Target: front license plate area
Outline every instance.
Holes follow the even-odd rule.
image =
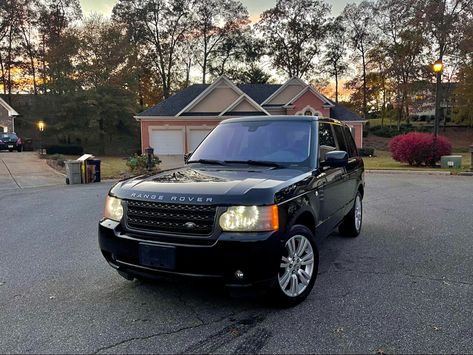
[[[8,148],[13,148],[13,145],[8,145]]]
[[[139,261],[140,265],[150,267],[156,268],[171,269],[175,269],[176,259],[176,251],[175,247],[161,246],[152,245],[148,244],[140,243],[139,246]]]

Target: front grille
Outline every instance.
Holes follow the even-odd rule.
[[[163,232],[192,235],[207,235],[211,234],[213,230],[216,211],[216,206],[198,205],[173,204],[137,201],[127,201],[127,207],[126,222],[129,227],[136,230],[141,230],[155,232]]]

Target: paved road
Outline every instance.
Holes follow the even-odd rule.
[[[473,218],[473,178],[456,176],[367,175],[364,230],[358,239],[345,239],[335,234],[325,241],[321,255],[321,265],[316,286],[306,302],[292,309],[278,310],[266,306],[263,300],[229,298],[222,289],[211,285],[192,282],[160,281],[156,283],[127,282],[119,277],[103,260],[97,248],[95,223],[101,215],[103,200],[109,185],[77,186],[11,191],[0,195],[0,346],[0,352],[82,352],[238,352],[328,352],[373,353],[379,350],[386,352],[444,352],[471,353],[473,349]]]
[[[39,160],[36,152],[0,152],[0,193],[6,190],[11,190],[27,188],[48,186],[65,184],[65,179],[48,166],[44,160]]]

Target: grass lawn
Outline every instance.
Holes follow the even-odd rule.
[[[433,169],[429,167],[412,167],[407,164],[400,163],[392,159],[390,152],[386,151],[377,150],[375,151],[376,157],[364,157],[365,169],[372,170],[395,169],[422,170],[426,171]],[[456,152],[452,155],[462,155],[463,159],[462,160],[463,169],[435,169],[437,170],[457,172],[469,170],[471,165],[470,157],[470,153],[456,153]]]
[[[120,157],[97,157],[96,159],[101,160],[101,175],[102,179],[112,179],[121,178],[123,173],[129,172],[128,168],[126,165],[126,160]]]

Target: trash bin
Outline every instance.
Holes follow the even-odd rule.
[[[69,184],[81,184],[81,162],[76,160],[68,160],[65,162],[66,168],[66,183]]]
[[[91,165],[95,167],[95,178],[93,182],[101,182],[101,161],[99,160],[87,160],[87,165]]]

